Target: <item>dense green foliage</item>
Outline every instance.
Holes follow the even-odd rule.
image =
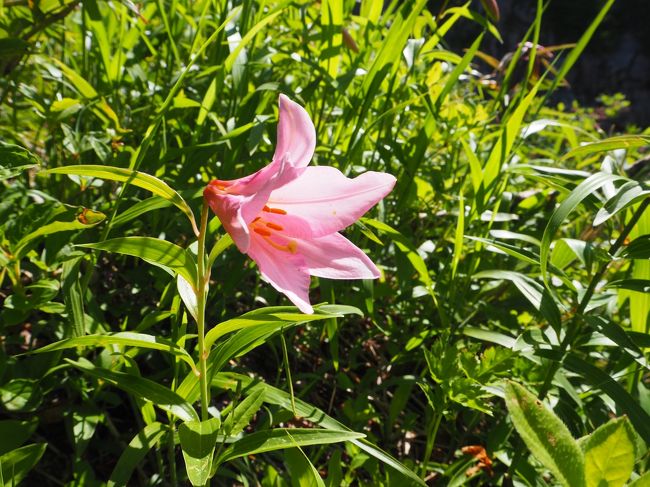
[[[501,64],[480,51],[483,38],[500,36],[491,0],[455,6],[439,1],[323,0],[319,3],[279,1],[159,0],[150,2],[52,0],[6,3],[0,10],[0,207],[0,484],[53,485],[201,485],[213,475],[213,485],[405,485],[425,482],[430,485],[626,485],[647,485],[650,435],[649,331],[650,293],[650,232],[648,152],[650,133],[605,134],[594,110],[558,103],[556,95],[567,88],[565,78],[614,1],[608,1],[576,44],[551,50],[533,48],[544,25],[542,0],[527,36]],[[378,281],[312,281],[316,315],[302,315],[261,279],[251,261],[238,252],[213,218],[206,229],[211,275],[206,314],[211,419],[199,418],[197,327],[197,227],[203,188],[209,180],[242,177],[267,164],[273,153],[280,92],[303,105],[315,123],[318,141],[313,164],[336,166],[351,177],[369,169],[394,174],[399,181],[390,196],[345,233],[377,262],[384,275]],[[448,31],[479,24],[483,32],[464,52],[449,52],[444,41]]]

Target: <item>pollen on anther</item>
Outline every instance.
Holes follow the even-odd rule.
[[[285,229],[280,225],[276,224],[272,222],[267,222],[266,225],[267,227],[272,229],[274,230],[281,231]]]
[[[261,228],[257,227],[253,229],[254,232],[259,234],[265,237],[271,236],[272,233],[268,230],[264,228]]]
[[[283,215],[286,215],[287,213],[285,210],[277,208],[273,208],[266,206],[264,206],[263,211],[265,211],[271,213]]]

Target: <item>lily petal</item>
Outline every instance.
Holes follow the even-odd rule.
[[[211,182],[205,189],[203,194],[210,207],[218,217],[226,230],[230,234],[240,251],[244,253],[248,250],[250,239],[248,226],[242,215],[242,208],[247,200],[250,200],[256,196],[249,196],[225,194],[214,185]]]
[[[342,235],[337,232],[323,237],[298,242],[297,250],[305,259],[310,275],[333,279],[374,279],[380,277],[380,272],[364,252]]]
[[[284,95],[280,95],[279,100],[279,118],[277,132],[277,143],[275,153],[273,157],[274,161],[279,160],[288,155],[290,162],[293,167],[299,168],[306,167],[311,160],[314,153],[316,142],[316,137],[315,128],[309,116],[303,107],[292,101]]]
[[[271,245],[263,238],[252,234],[248,254],[257,264],[262,275],[275,289],[283,294],[304,313],[313,314],[313,309],[309,301],[309,294],[310,278],[303,255],[278,250]]]
[[[353,179],[347,177],[337,169],[329,166],[307,167],[299,178],[273,191],[266,205],[286,212],[286,216],[274,217],[273,221],[283,227],[286,235],[301,238],[321,237],[341,230],[351,225],[391,191],[396,181],[395,177],[389,174],[369,171],[360,175]]]

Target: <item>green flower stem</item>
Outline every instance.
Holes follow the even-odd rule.
[[[198,250],[197,254],[198,264],[197,286],[196,290],[197,298],[197,317],[199,360],[199,371],[201,406],[201,417],[203,421],[208,420],[208,415],[209,393],[207,381],[207,364],[208,352],[205,347],[205,306],[208,287],[208,278],[205,267],[206,258],[205,249],[205,242],[209,212],[208,203],[204,200],[202,205],[200,229],[198,239]]]

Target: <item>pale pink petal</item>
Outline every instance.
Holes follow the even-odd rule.
[[[309,293],[310,277],[306,266],[304,257],[300,254],[279,250],[270,245],[262,236],[252,233],[248,254],[257,264],[262,275],[275,289],[283,294],[304,313],[313,314],[313,309],[309,301]],[[286,241],[279,240],[280,244],[285,244]]]
[[[275,153],[273,159],[276,160],[282,159],[285,155],[289,156],[290,163],[293,167],[300,168],[307,166],[311,160],[315,149],[316,139],[316,135],[314,126],[309,116],[303,107],[292,101],[284,95],[280,95],[279,100],[279,117],[277,133],[277,141]]]
[[[273,222],[282,226],[286,235],[302,238],[320,237],[344,229],[356,221],[373,206],[391,191],[396,181],[393,175],[377,172],[366,172],[353,179],[346,177],[338,169],[327,166],[307,167],[298,178],[272,192],[266,205],[284,211],[286,215],[273,216]]]
[[[326,236],[309,240],[301,240],[297,242],[297,252],[304,257],[310,274],[314,276],[335,279],[372,279],[380,277],[380,272],[364,252],[339,233],[334,233]]]

